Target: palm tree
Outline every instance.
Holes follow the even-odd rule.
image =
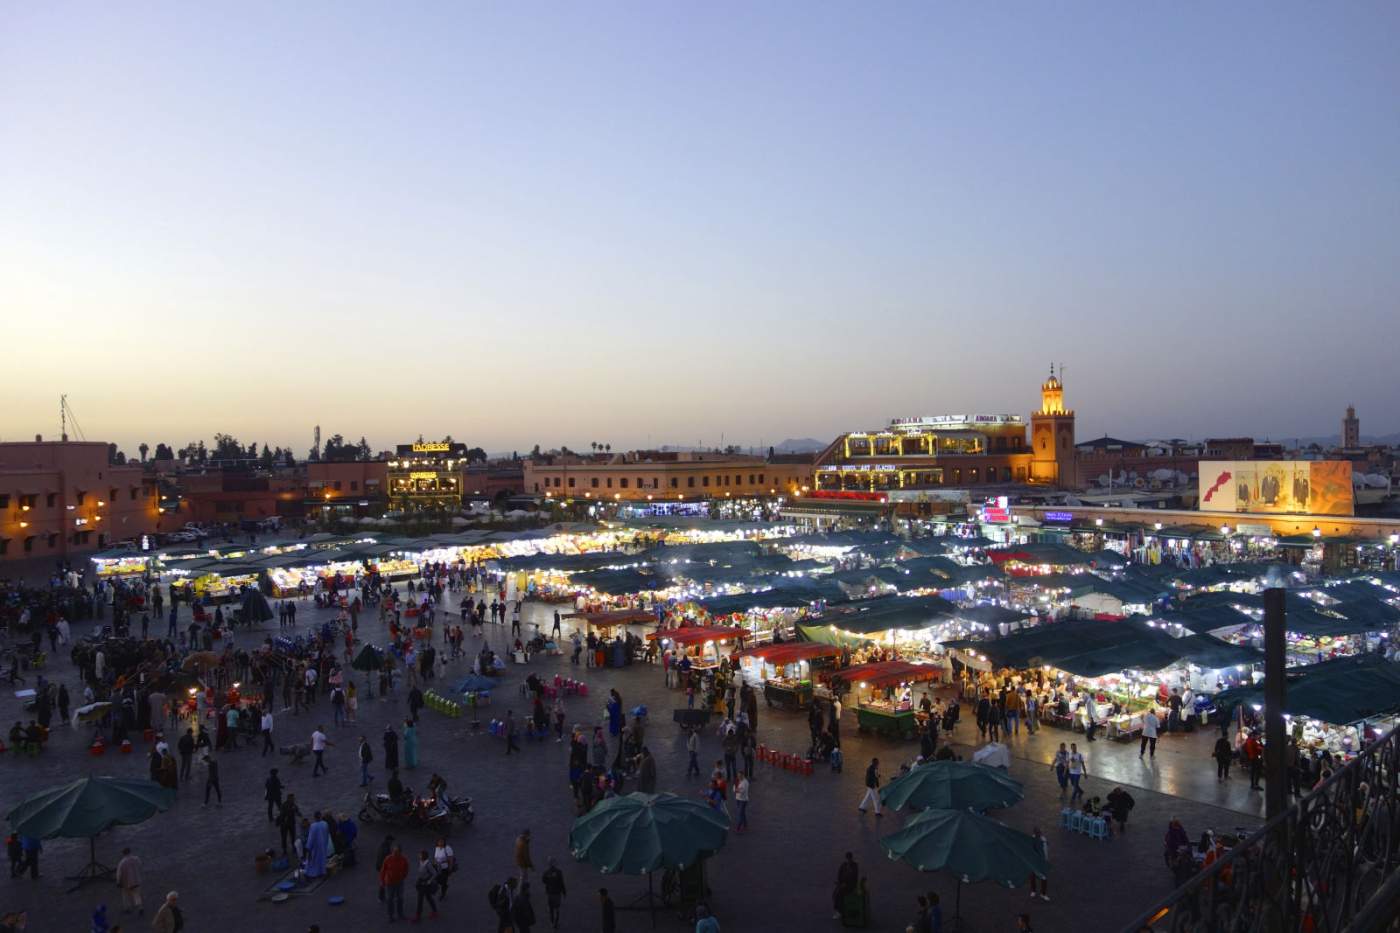
[[[604,444],[606,452],[610,453],[611,449],[611,444],[609,443],[605,445]]]
[[[590,442],[590,446],[592,450],[596,453],[599,447],[598,442],[594,441],[595,442]]]
[[[138,448],[140,454],[140,458],[142,463],[146,462],[149,447],[147,443],[141,442]]]

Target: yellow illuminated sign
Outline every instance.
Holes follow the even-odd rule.
[[[410,480],[434,480],[438,478],[438,473],[429,471],[427,472],[414,472],[410,473]]]
[[[446,442],[427,442],[425,443],[416,443],[412,444],[412,452],[449,452],[451,448],[450,444]]]

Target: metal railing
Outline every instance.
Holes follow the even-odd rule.
[[[1396,927],[1395,904],[1400,903],[1400,729],[1396,729],[1376,741],[1322,785],[1264,824],[1260,829],[1124,928],[1125,933],[1149,929],[1156,933],[1368,933]]]

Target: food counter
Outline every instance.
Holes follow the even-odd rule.
[[[857,707],[857,726],[861,732],[871,732],[877,735],[911,740],[917,732],[918,723],[915,711],[912,707],[902,708],[889,704],[874,702],[866,702]]]
[[[765,681],[763,688],[765,699],[769,706],[794,711],[807,708],[812,703],[813,687],[811,680],[795,680],[783,678],[772,678]]]
[[[95,569],[96,575],[100,578],[106,578],[120,576],[140,575],[146,572],[148,565],[148,558],[144,555],[133,555],[115,559],[102,559],[94,558]]]

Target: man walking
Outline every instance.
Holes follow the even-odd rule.
[[[269,822],[275,822],[274,805],[280,808],[282,801],[283,785],[278,775],[278,769],[272,768],[265,782],[265,797]]]
[[[688,777],[692,775],[699,777],[701,773],[698,763],[698,730],[692,730],[687,740],[687,749],[689,757],[686,775]]]
[[[738,809],[736,827],[736,832],[745,832],[748,826],[747,814],[750,792],[750,781],[748,775],[741,772],[735,790],[735,798]]]
[[[1144,716],[1141,736],[1139,757],[1141,758],[1150,749],[1150,757],[1155,759],[1155,749],[1157,742],[1159,727],[1159,721],[1154,710],[1148,709]]]
[[[372,749],[365,736],[361,734],[358,749],[358,756],[361,766],[361,787],[367,786],[372,781],[372,776],[369,772],[369,766],[373,759]]]
[[[557,641],[562,635],[561,622],[561,617],[557,608],[553,613],[553,623],[551,633],[551,637]]]
[[[565,880],[562,872],[558,867],[554,858],[550,857],[547,862],[548,867],[543,874],[541,879],[545,889],[549,918],[553,929],[558,929],[560,920],[560,910],[562,899],[567,894]]]
[[[273,715],[270,707],[264,710],[261,718],[260,729],[263,740],[262,757],[271,752],[275,752],[275,745],[272,739],[274,723]]]
[[[192,758],[196,745],[192,729],[187,729],[185,734],[178,740],[177,745],[180,758],[180,778],[187,781],[190,776]]]
[[[866,811],[867,805],[873,800],[876,817],[882,817],[881,804],[878,791],[880,785],[879,766],[878,758],[872,758],[865,774],[865,783],[866,791],[858,808],[863,815]]]
[[[123,848],[122,857],[116,868],[116,879],[121,891],[122,907],[123,913],[133,912],[139,916],[143,914],[143,907],[140,889],[141,885],[141,860],[131,852],[131,848]]]
[[[379,882],[390,922],[404,918],[404,909],[403,886],[408,874],[409,868],[407,858],[403,855],[401,846],[395,845],[389,855],[385,857],[380,869]]]
[[[221,788],[219,781],[219,762],[207,753],[202,759],[207,771],[204,804],[207,808],[211,789],[216,795],[218,805],[221,806],[222,800]]]
[[[317,777],[328,771],[323,759],[324,753],[329,743],[326,735],[323,730],[323,726],[318,725],[311,737],[311,746],[315,761],[312,776]]]
[[[1073,787],[1070,799],[1071,803],[1085,794],[1080,784],[1081,779],[1087,774],[1087,765],[1083,754],[1078,751],[1076,743],[1071,743],[1067,764],[1068,777]]]

